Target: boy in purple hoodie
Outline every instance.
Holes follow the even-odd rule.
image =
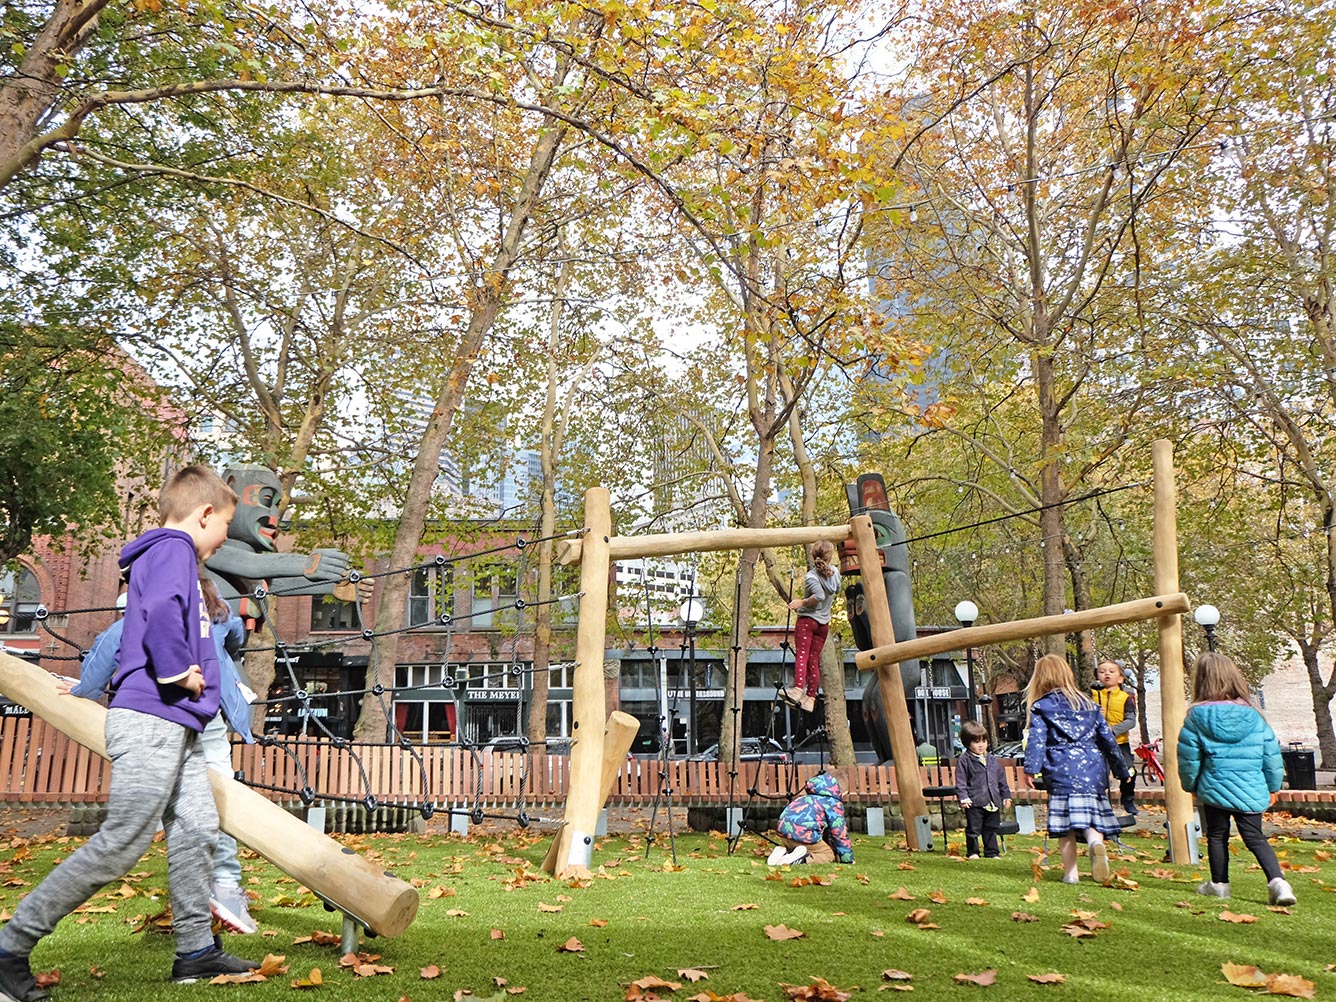
[[[209,903],[211,860],[219,825],[199,735],[219,708],[219,671],[207,612],[199,586],[199,564],[223,544],[237,497],[209,468],[192,465],[175,474],[158,498],[162,527],[148,532],[124,547],[119,562],[130,583],[121,646],[105,728],[107,751],[113,765],[106,820],[99,832],[63,862],[19,903],[12,918],[0,931],[0,1000],[39,1002],[49,994],[36,985],[28,960],[33,947],[65,917],[102,887],[129,872],[147,849],[161,820],[167,836],[173,928],[178,948],[171,980],[186,983],[223,974],[244,973],[260,965],[228,955],[212,935]]]

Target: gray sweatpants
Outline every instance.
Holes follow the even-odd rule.
[[[218,817],[208,778],[199,734],[157,717],[126,709],[110,709],[106,716],[105,735],[108,753],[113,765],[106,820],[100,830],[20,901],[11,920],[0,931],[0,949],[26,957],[41,938],[53,931],[59,921],[107,884],[127,874],[141,858],[151,842],[161,819],[167,836],[169,886],[177,951],[185,954],[213,946],[209,900],[213,851],[218,829]]]

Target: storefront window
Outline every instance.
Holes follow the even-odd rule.
[[[35,575],[28,568],[20,568],[17,574],[8,571],[0,576],[0,633],[11,634],[24,634],[34,632],[36,610],[41,600],[40,589]]]

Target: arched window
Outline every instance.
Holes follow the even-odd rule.
[[[34,632],[35,612],[41,600],[40,589],[36,576],[26,567],[21,567],[17,574],[9,572],[0,573],[0,634],[21,634]]]

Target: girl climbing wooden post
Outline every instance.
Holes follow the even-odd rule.
[[[839,571],[834,565],[834,546],[826,539],[813,544],[811,560],[812,566],[805,576],[803,597],[793,599],[788,607],[797,612],[795,627],[795,685],[783,690],[780,697],[810,713],[814,708],[816,695],[821,683],[820,658],[829,630],[832,605],[841,583]]]

